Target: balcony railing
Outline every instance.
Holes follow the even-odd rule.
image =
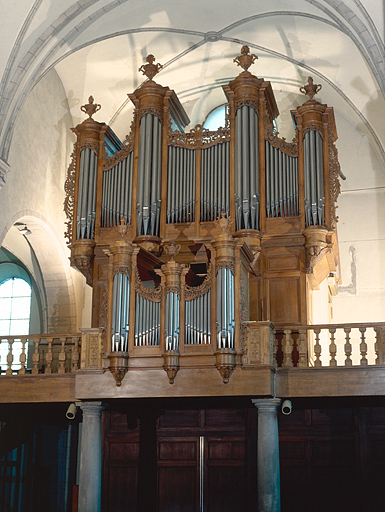
[[[2,375],[16,375],[60,374],[71,373],[75,371],[79,368],[80,356],[80,347],[81,335],[55,334],[46,335],[0,336],[0,366]]]
[[[250,322],[245,323],[242,347],[242,365],[271,365],[284,368],[341,367],[385,365],[385,323],[345,324],[328,324],[275,327],[268,322]],[[105,366],[106,354],[102,354],[102,342],[100,329],[84,329],[81,334],[54,334],[11,336],[0,336],[0,374],[8,376],[13,375],[35,375],[68,374],[80,370],[100,370]],[[163,366],[163,358],[159,353],[160,361],[159,366]],[[207,354],[207,345],[204,345],[204,354]],[[199,358],[199,350],[195,353]]]
[[[273,329],[274,341],[274,364],[278,367],[342,367],[377,365],[385,365],[385,323],[350,323],[348,324],[324,324],[300,326],[286,326],[281,328]]]

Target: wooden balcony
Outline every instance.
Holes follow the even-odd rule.
[[[308,397],[344,397],[385,395],[385,323],[291,326],[276,328],[268,322],[245,322],[240,346],[243,353],[231,353],[216,350],[210,345],[190,347],[181,346],[173,359],[151,346],[147,354],[145,348],[127,356],[128,370],[119,387],[109,369],[111,359],[103,351],[102,333],[97,329],[84,329],[81,334],[9,336],[1,336],[0,353],[0,403],[47,402],[71,402],[77,400],[104,400],[121,398],[236,396],[275,396],[285,398]],[[175,363],[173,384],[169,371]]]

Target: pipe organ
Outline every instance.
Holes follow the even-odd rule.
[[[275,127],[278,110],[270,83],[253,75],[248,69],[256,58],[243,46],[241,55],[233,60],[244,70],[223,88],[227,101],[226,125],[213,132],[199,125],[185,132],[189,119],[174,91],[152,80],[161,67],[150,54],[141,69],[148,79],[129,96],[135,107],[131,132],[122,143],[108,126],[92,118],[101,107],[91,98],[82,108],[89,118],[73,129],[77,139],[66,183],[67,234],[72,264],[82,272],[93,289],[93,326],[102,329],[106,366],[110,368],[119,386],[129,367],[163,367],[172,384],[179,369],[185,367],[197,368],[215,365],[226,383],[237,365],[246,365],[255,346],[247,342],[247,323],[272,321],[276,325],[303,325],[309,323],[308,292],[336,269],[338,262],[335,204],[339,191],[339,165],[334,144],[337,138],[333,109],[312,98],[321,88],[310,79],[301,89],[309,99],[291,112],[295,126],[295,137],[291,143],[279,137]]]

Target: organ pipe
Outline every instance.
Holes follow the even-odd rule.
[[[324,222],[324,207],[325,199],[323,173],[323,142],[322,137],[318,131],[314,130],[310,130],[305,133],[304,140],[304,172],[305,194],[305,212],[306,226],[315,225],[323,226]]]
[[[227,348],[234,349],[234,332],[235,328],[234,301],[234,276],[229,268],[224,267],[218,270],[216,282],[217,284],[217,299],[216,312],[217,334],[217,348],[222,349]]]
[[[266,215],[268,218],[273,217],[285,217],[298,215],[298,158],[287,155],[281,150],[272,146],[268,141],[265,141],[266,179]]]
[[[179,349],[179,335],[180,315],[179,298],[177,293],[173,292],[168,292],[166,295],[166,308],[165,331],[165,349],[175,351]]]
[[[114,275],[113,284],[112,318],[111,332],[112,340],[112,351],[120,351],[127,352],[128,348],[129,320],[130,280],[124,273],[118,272]]]
[[[96,198],[96,191],[97,173],[98,161],[97,156],[93,150],[87,147],[82,149],[80,156],[79,177],[79,186],[77,210],[77,239],[93,239],[94,237]]]
[[[102,213],[101,223],[102,227],[110,227],[118,225],[122,215],[130,225],[131,221],[132,199],[132,179],[133,153],[131,152],[127,157],[108,170],[104,171],[103,178]]]
[[[161,125],[157,116],[147,113],[141,119],[139,133],[139,149],[138,172],[137,201],[137,235],[151,235],[158,236],[159,232],[159,226],[161,187]]]
[[[203,295],[193,299],[186,301],[185,340],[186,344],[190,345],[211,344],[211,293],[210,290]]]
[[[244,229],[259,229],[259,205],[260,201],[259,184],[259,163],[258,116],[255,110],[247,105],[243,105],[236,111],[235,126],[235,194],[236,224],[237,230]]]

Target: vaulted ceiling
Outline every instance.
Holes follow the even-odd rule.
[[[156,81],[175,90],[189,115],[192,125],[203,122],[206,114],[225,101],[221,86],[240,72],[232,60],[246,43],[259,58],[251,70],[256,75],[271,81],[281,115],[278,124],[281,136],[292,137],[292,127],[289,110],[302,102],[299,90],[310,75],[323,87],[316,99],[334,107],[337,114],[345,118],[366,136],[378,157],[385,161],[385,133],[384,5],[381,0],[274,0],[264,1],[196,0],[192,3],[181,0],[144,0],[140,2],[129,0],[19,0],[11,5],[6,1],[1,7],[0,96],[0,145],[2,169],[6,170],[15,122],[24,102],[35,85],[48,73],[57,73],[65,89],[74,125],[85,118],[79,109],[91,94],[102,107],[95,119],[110,124],[119,137],[124,137],[129,130],[132,106],[126,96],[142,83],[145,78],[137,71],[149,52],[164,66]]]

